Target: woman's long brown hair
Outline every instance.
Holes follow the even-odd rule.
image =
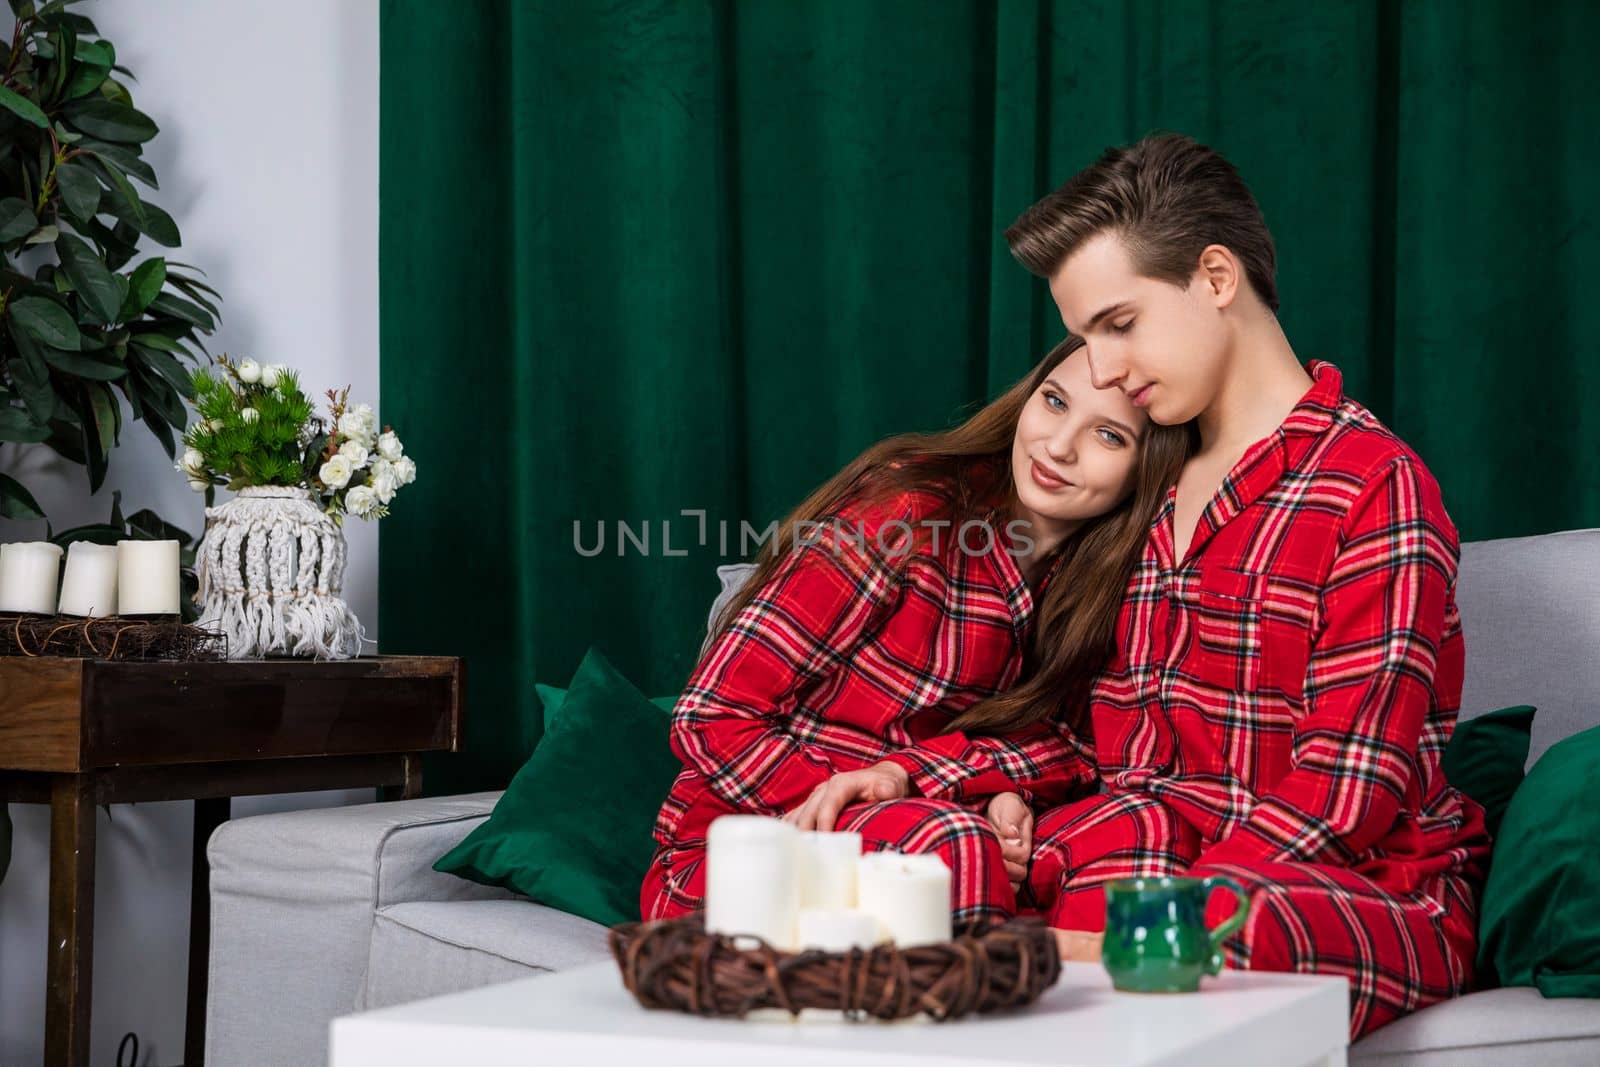
[[[1150,423],[1142,438],[1132,491],[1113,512],[1085,523],[1040,564],[1038,573],[1045,573],[1058,554],[1065,557],[1039,606],[1019,685],[969,707],[952,722],[952,729],[988,733],[1007,733],[1058,716],[1074,719],[1086,705],[1093,680],[1115,651],[1115,628],[1126,585],[1144,547],[1150,525],[1193,446],[1193,426],[1166,427]],[[1070,335],[1017,383],[962,424],[945,432],[901,434],[874,444],[806,498],[780,523],[777,533],[760,551],[756,568],[718,618],[716,630],[725,630],[775,574],[800,522],[821,522],[836,515],[844,501],[869,505],[910,490],[930,491],[947,501],[938,514],[923,519],[948,518],[957,530],[965,520],[985,518],[995,500],[1014,501],[1016,493],[1010,456],[1022,410],[1050,372],[1085,343]],[[902,568],[914,551],[898,555],[894,562]]]

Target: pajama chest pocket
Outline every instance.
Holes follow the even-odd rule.
[[[1301,698],[1319,597],[1313,584],[1273,575],[1214,568],[1200,575],[1195,611],[1195,646],[1193,675],[1205,683],[1238,692],[1279,691],[1296,699]]]

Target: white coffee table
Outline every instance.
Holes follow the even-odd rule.
[[[614,964],[601,963],[339,1018],[332,1022],[330,1067],[473,1067],[502,1064],[643,1065],[647,1067],[858,1067],[903,1064],[984,1067],[1049,1064],[1055,1067],[1155,1067],[1159,1065],[1257,1067],[1343,1067],[1348,1039],[1348,993],[1344,978],[1225,971],[1191,996],[1116,993],[1099,965],[1066,964],[1061,981],[1033,1005],[1020,1011],[948,1022],[852,1023],[833,1018],[795,1022],[704,1019],[672,1012],[644,1010],[626,993]]]

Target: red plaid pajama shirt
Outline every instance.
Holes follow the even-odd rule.
[[[1459,545],[1436,483],[1419,459],[1359,405],[1344,397],[1338,369],[1313,361],[1314,385],[1278,431],[1246,452],[1202,514],[1185,560],[1174,560],[1173,495],[1158,518],[1121,610],[1118,651],[1093,692],[1091,715],[1102,794],[1047,812],[1038,821],[1030,888],[1055,927],[1103,930],[1103,882],[1117,876],[1221,873],[1241,882],[1253,897],[1247,925],[1226,947],[1232,965],[1346,975],[1351,983],[1353,1035],[1465,990],[1471,980],[1477,895],[1489,849],[1480,808],[1445,782],[1439,756],[1455,725],[1463,681],[1464,646],[1454,599]],[[1213,900],[1212,922],[1231,909],[1218,893]]]
[[[1016,907],[994,834],[981,814],[990,796],[1013,790],[1043,808],[1085,791],[1093,776],[1083,740],[1048,722],[1009,737],[971,736],[948,729],[952,716],[1016,682],[1032,632],[1035,599],[1012,558],[979,530],[970,530],[964,550],[947,526],[941,537],[898,563],[878,549],[932,516],[939,500],[932,492],[911,492],[872,507],[848,505],[821,527],[817,543],[791,549],[770,581],[703,654],[672,714],[671,745],[685,765],[662,807],[654,830],[658,849],[641,890],[641,912],[647,919],[678,915],[702,906],[705,833],[712,819],[731,812],[783,816],[833,775],[892,758],[909,772],[912,798],[844,809],[837,828],[863,832],[864,848],[939,853],[953,870],[952,905],[956,922],[1007,917]],[[989,528],[1002,535],[992,514]]]

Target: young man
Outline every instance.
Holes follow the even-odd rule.
[[[1048,282],[1065,327],[1086,340],[1095,387],[1120,389],[1160,425],[1196,420],[1200,442],[1155,522],[1121,610],[1116,654],[1093,691],[1093,742],[1106,792],[1041,815],[1029,886],[1070,954],[1097,958],[1107,879],[1179,873],[1227,875],[1252,896],[1247,925],[1226,947],[1233,966],[1347,975],[1351,983],[1354,1036],[1467,988],[1473,970],[1476,901],[1489,848],[1480,808],[1446,783],[1438,761],[1458,713],[1465,653],[1454,598],[1459,543],[1434,479],[1417,455],[1342,390],[1340,372],[1328,362],[1302,364],[1276,320],[1275,250],[1257,203],[1230,163],[1188,137],[1163,134],[1114,150],[1029,209],[1005,234],[1016,258]]]

